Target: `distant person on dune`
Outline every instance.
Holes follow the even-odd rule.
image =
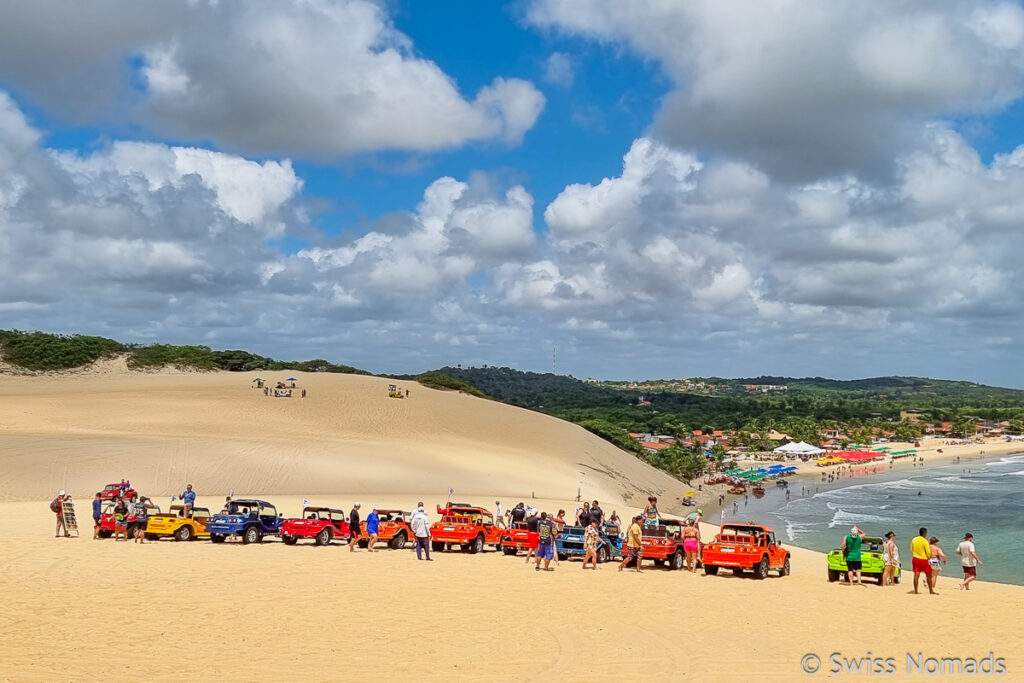
[[[430,555],[430,528],[429,519],[424,506],[423,502],[419,502],[417,508],[411,517],[410,524],[415,537],[417,559],[422,561],[424,553],[426,561],[432,561]]]
[[[62,508],[64,500],[68,498],[65,490],[61,489],[58,493],[57,497],[51,502],[50,507],[51,511],[55,513],[56,517],[56,528],[55,537],[60,537],[62,530],[65,537],[70,537],[70,535],[64,521]]]
[[[928,540],[926,528],[920,528],[919,533],[911,542],[912,564],[914,576],[914,593],[918,594],[920,576],[923,572],[930,593],[935,594],[930,582],[931,568],[929,562],[931,558],[931,551]]]
[[[361,506],[360,502],[355,502],[349,515],[350,531],[349,551],[354,553],[360,536],[360,524],[361,522],[359,510]]]
[[[971,533],[967,533],[962,541],[958,546],[955,552],[961,556],[961,564],[964,576],[964,580],[958,586],[963,590],[969,590],[969,584],[976,580],[977,572],[977,567],[983,564],[976,552],[976,548]]]

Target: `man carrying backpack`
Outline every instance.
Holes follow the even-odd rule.
[[[66,527],[63,516],[63,501],[69,497],[63,489],[58,492],[57,497],[50,503],[50,510],[56,514],[56,533],[55,537],[60,537],[62,529],[65,537],[71,537]]]

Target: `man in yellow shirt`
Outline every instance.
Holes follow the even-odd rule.
[[[914,577],[914,593],[917,594],[921,572],[926,575],[926,581],[930,594],[935,594],[931,581],[931,568],[929,562],[931,555],[931,550],[927,535],[927,528],[920,528],[918,536],[911,540],[911,546],[912,562]]]
[[[639,523],[643,516],[639,515],[633,517],[632,523],[627,532],[626,547],[626,552],[622,562],[620,564],[618,570],[622,571],[626,564],[635,558],[636,564],[636,572],[641,573],[641,566],[643,550],[642,541],[643,533]]]

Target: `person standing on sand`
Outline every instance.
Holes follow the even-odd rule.
[[[508,514],[510,521],[510,526],[514,528],[524,522],[526,515],[524,502],[519,502],[516,507],[509,511]]]
[[[100,530],[102,511],[102,502],[100,493],[97,492],[92,502],[92,515],[94,523],[94,539],[98,539]]]
[[[900,566],[899,555],[899,550],[895,541],[896,535],[894,531],[889,531],[885,536],[885,540],[883,543],[883,558],[884,566],[882,584],[887,585],[894,584],[895,580],[895,569]]]
[[[358,502],[355,502],[352,509],[349,514],[350,533],[349,548],[349,552],[354,552],[360,537],[360,525],[361,521],[359,511],[362,505]]]
[[[419,502],[416,510],[411,517],[410,524],[415,537],[417,559],[422,561],[424,552],[426,561],[432,561],[430,555],[430,530],[429,519],[424,506],[423,502]]]
[[[576,511],[576,518],[577,526],[585,527],[589,525],[590,521],[590,507],[588,502],[584,502],[582,507]]]
[[[136,518],[134,529],[134,542],[144,544],[145,534],[148,522],[148,508],[150,504],[149,499],[145,497],[141,497],[134,503],[132,512]]]
[[[604,522],[604,515],[603,511],[600,507],[598,501],[594,500],[591,505],[589,521],[596,521],[600,529]]]
[[[113,510],[115,529],[114,539],[117,541],[119,536],[123,536],[123,539],[127,542],[128,538],[127,531],[127,525],[128,507],[122,497],[118,497],[117,501]]]
[[[496,511],[494,519],[496,525],[502,528],[506,528],[505,526],[503,510],[502,506],[500,501],[496,500],[495,503]]]
[[[374,546],[378,539],[379,529],[379,522],[378,507],[374,505],[366,520],[367,546],[369,552],[374,552]]]
[[[929,562],[931,573],[929,577],[929,586],[932,593],[935,593],[934,589],[936,585],[941,566],[947,564],[947,558],[939,545],[939,540],[933,535],[929,540],[930,555]]]
[[[541,571],[540,562],[544,559],[544,571],[554,571],[549,565],[554,556],[555,538],[557,533],[556,526],[553,520],[549,518],[546,512],[541,512],[539,520],[537,524],[538,546],[537,547],[535,571]]]
[[[976,548],[973,541],[973,535],[970,533],[966,533],[963,541],[958,546],[955,552],[961,556],[961,564],[964,576],[964,580],[959,584],[960,590],[969,590],[969,584],[976,580],[977,572],[977,567],[983,564],[976,552]]]
[[[686,525],[683,529],[684,549],[686,557],[687,569],[693,574],[696,570],[696,564],[700,546],[700,534],[698,522],[687,520]]]
[[[584,541],[585,557],[583,563],[582,568],[586,570],[588,561],[593,563],[593,569],[598,569],[597,549],[601,543],[599,531],[596,524],[591,523],[585,527],[584,536]]]
[[[525,521],[527,530],[528,550],[528,555],[525,563],[529,564],[531,558],[536,556],[539,543],[539,525],[540,519],[535,513],[527,517]]]
[[[641,566],[643,551],[642,541],[643,533],[639,522],[643,519],[642,515],[637,515],[632,520],[632,522],[627,532],[626,547],[626,553],[617,570],[621,572],[625,565],[635,559],[635,570],[638,574],[642,572]]]
[[[850,585],[861,585],[862,554],[861,553],[862,542],[866,535],[865,532],[855,525],[851,529],[850,533],[844,539],[841,546],[843,556],[847,565],[848,573],[848,581]]]
[[[921,573],[925,574],[925,580],[931,594],[935,594],[930,582],[931,568],[929,563],[931,556],[931,551],[928,540],[926,528],[919,528],[919,534],[911,542],[912,564],[914,576],[914,592],[916,595],[919,591],[919,582]]]
[[[57,497],[51,502],[50,507],[51,511],[55,513],[56,517],[56,526],[55,537],[60,537],[62,529],[64,537],[70,537],[70,535],[64,521],[63,512],[63,502],[68,497],[65,490],[61,489],[58,493]]]

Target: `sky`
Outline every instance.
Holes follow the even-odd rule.
[[[446,365],[498,365],[549,372],[556,347],[558,373],[597,378],[788,375],[848,378],[893,374],[933,376],[1024,388],[1024,259],[1024,10],[1018,2],[722,0],[624,3],[615,0],[415,1],[329,0],[113,0],[97,3],[0,2],[0,327],[104,335],[128,342],[164,342],[241,348],[283,359],[323,358],[380,372],[417,372]]]

